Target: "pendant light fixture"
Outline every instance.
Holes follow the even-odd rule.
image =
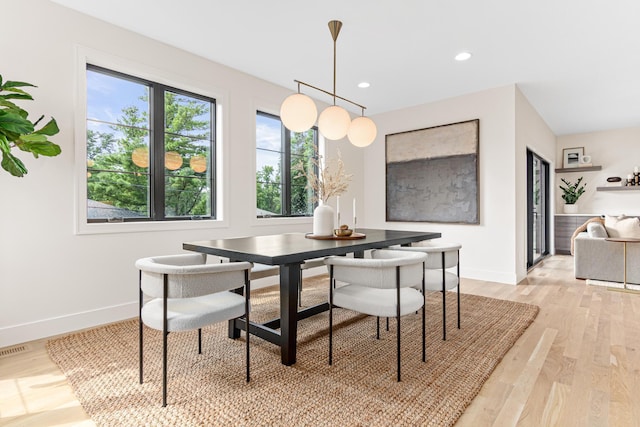
[[[377,134],[376,125],[372,120],[364,116],[365,107],[336,94],[336,42],[343,23],[332,19],[328,24],[334,42],[333,59],[333,93],[298,80],[294,80],[298,85],[298,92],[286,98],[281,106],[280,117],[285,127],[294,132],[304,132],[312,127],[318,117],[318,126],[320,132],[326,139],[337,140],[348,136],[349,141],[356,147],[366,147],[374,141]],[[310,97],[300,92],[301,85],[323,92],[333,97],[333,105],[328,107],[318,116],[316,105]],[[336,104],[336,99],[342,100],[361,108],[362,116],[352,120],[348,112]]]

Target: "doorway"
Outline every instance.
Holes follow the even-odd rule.
[[[550,229],[549,200],[550,193],[549,188],[549,163],[532,151],[527,148],[527,268],[531,268],[549,254]]]

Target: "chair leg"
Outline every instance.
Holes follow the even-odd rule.
[[[139,381],[141,385],[143,382],[143,324],[141,314],[143,303],[143,293],[141,289],[141,282],[142,272],[140,269],[139,274]]]
[[[163,356],[162,365],[163,363],[162,372],[162,398],[163,402],[162,406],[166,408],[167,402],[167,349],[168,327],[167,313],[168,295],[168,278],[167,274],[164,274],[163,306]]]
[[[302,288],[303,278],[302,269],[300,269],[299,281],[298,288],[298,306],[301,307],[302,307],[301,299],[302,295]]]
[[[376,339],[380,340],[380,318],[378,315],[376,318],[376,324],[377,326],[376,331],[377,329],[376,335]]]
[[[202,329],[200,328],[198,328],[198,354],[202,354]]]
[[[386,331],[389,331],[389,319],[387,316],[386,321]]]
[[[445,274],[446,274],[445,267],[445,253],[443,250],[442,255],[442,291],[443,305],[442,309],[443,313],[442,325],[443,329],[443,340],[446,340],[446,297]]]
[[[457,275],[457,315],[458,329],[460,329],[460,271],[459,256],[459,252],[458,250],[458,254]]]
[[[397,317],[397,381],[400,382],[401,380],[401,330],[400,325],[401,321],[400,316],[401,311],[400,310],[400,269],[399,265],[396,269],[396,275],[397,305],[396,313]]]
[[[423,267],[422,274],[423,272],[422,283],[423,306],[422,309],[422,361],[426,363],[426,304],[425,281],[425,264],[423,261]]]
[[[245,309],[246,331],[246,383],[250,382],[250,331],[249,333],[250,325],[250,281],[249,270],[245,270]]]
[[[332,317],[333,309],[333,288],[334,284],[333,273],[333,264],[330,267],[330,290],[329,313],[329,365],[332,365],[332,346],[333,334],[332,327],[333,321]]]

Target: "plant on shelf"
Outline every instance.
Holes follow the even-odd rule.
[[[53,117],[44,125],[40,129],[36,130],[44,115],[34,122],[29,121],[27,111],[17,106],[12,100],[33,100],[32,96],[21,88],[26,87],[37,87],[32,84],[18,81],[4,81],[0,74],[0,151],[2,155],[1,167],[15,177],[21,177],[27,174],[27,169],[22,161],[11,152],[15,148],[25,152],[31,152],[36,159],[40,155],[54,157],[62,152],[59,146],[48,140],[48,136],[53,136],[59,132],[58,125]]]
[[[563,191],[562,198],[566,204],[571,205],[575,204],[581,196],[585,191],[586,184],[581,184],[584,177],[580,177],[576,183],[572,183],[563,178],[560,179],[566,186],[561,185],[558,187]]]

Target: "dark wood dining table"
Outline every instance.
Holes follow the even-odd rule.
[[[395,245],[408,245],[412,243],[441,237],[441,233],[433,232],[374,229],[358,229],[357,233],[364,234],[365,238],[353,239],[338,239],[334,240],[309,238],[305,233],[287,233],[283,234],[198,241],[183,243],[183,249],[228,258],[233,261],[245,261],[270,265],[278,265],[280,272],[280,318],[260,324],[251,322],[249,326],[250,333],[281,347],[281,362],[286,365],[293,365],[296,361],[297,322],[304,319],[328,310],[328,302],[298,311],[298,287],[300,283],[300,266],[306,260],[323,257],[353,253],[355,257],[363,257],[366,250],[384,248]],[[241,331],[247,327],[243,319],[236,319],[229,322],[229,337],[238,338]]]

